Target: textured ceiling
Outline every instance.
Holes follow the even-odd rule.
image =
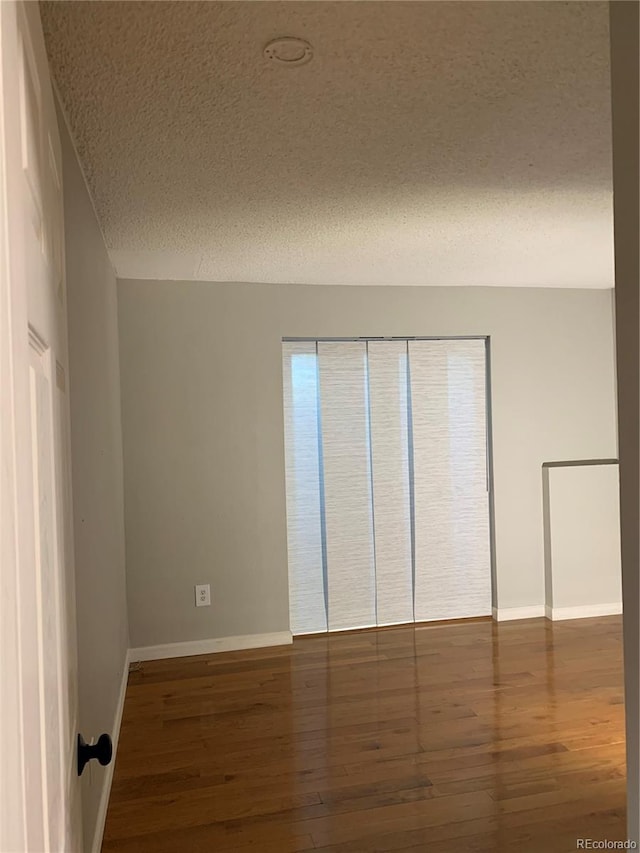
[[[45,2],[40,4],[51,64],[117,273],[123,277],[332,284],[495,285],[613,287],[613,246],[607,4],[598,2],[483,2]],[[269,39],[293,35],[312,42],[315,57],[306,65],[287,69],[266,60],[261,52]]]

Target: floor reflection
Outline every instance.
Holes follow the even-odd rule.
[[[555,624],[542,619],[496,624],[490,620],[387,629],[297,639],[292,646],[147,663],[130,678],[103,851],[125,853],[227,853],[336,853],[517,851],[521,853],[565,853],[576,848],[576,838],[617,841],[625,836],[621,624],[619,616]]]
[[[317,745],[323,744],[325,757],[322,798],[324,819],[307,825],[317,846],[344,851],[383,850],[399,832],[408,849],[459,850],[539,850],[543,839],[547,849],[573,850],[582,826],[605,827],[610,839],[624,839],[624,777],[621,692],[620,621],[616,618],[571,625],[540,619],[516,624],[481,620],[335,635],[297,641],[295,684],[306,686],[296,697],[314,695]],[[314,675],[310,680],[304,652],[313,649]],[[594,814],[583,812],[603,793],[606,797]],[[301,743],[297,761],[305,764],[308,744]]]

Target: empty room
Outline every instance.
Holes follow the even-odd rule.
[[[361,0],[3,1],[0,5],[1,362],[2,420],[2,595],[0,599],[0,853],[470,853],[637,849],[639,839],[638,344],[638,3]]]

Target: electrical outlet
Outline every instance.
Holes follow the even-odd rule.
[[[211,602],[210,591],[210,584],[195,585],[195,601],[196,607],[210,606]]]

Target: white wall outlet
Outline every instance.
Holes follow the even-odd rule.
[[[196,607],[209,606],[211,605],[210,584],[195,585],[195,601]]]

